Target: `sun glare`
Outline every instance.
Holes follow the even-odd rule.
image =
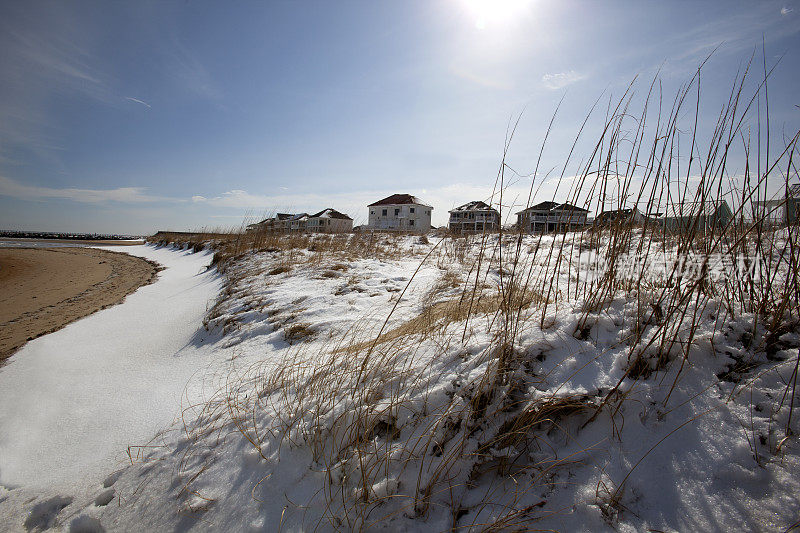
[[[504,26],[526,11],[532,0],[463,0],[466,7],[475,22],[475,27],[481,30],[491,26]]]

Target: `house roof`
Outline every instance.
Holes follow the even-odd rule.
[[[564,203],[560,204],[556,202],[549,201],[545,201],[518,212],[516,214],[520,214],[531,211],[552,211],[556,210],[563,211],[568,211],[582,213],[586,213],[590,212],[586,209],[581,208],[568,203]]]
[[[665,211],[665,218],[675,218],[692,217],[713,215],[720,208],[728,205],[725,200],[710,200],[680,202],[672,203],[667,205]]]
[[[337,211],[331,208],[326,209],[321,211],[310,216],[310,218],[328,218],[337,219],[352,220],[352,218],[347,215]]]
[[[449,211],[449,213],[459,212],[474,211],[491,211],[497,213],[497,210],[493,208],[489,205],[482,201],[473,201],[465,204],[461,206],[455,208]]]
[[[297,220],[301,220],[305,218],[307,218],[310,216],[306,213],[298,213],[300,214],[295,214],[290,216],[289,220],[293,221]]]
[[[383,205],[414,204],[421,205],[433,209],[432,206],[425,204],[417,197],[407,194],[394,194],[376,202],[368,205],[368,207]]]
[[[586,213],[590,212],[586,209],[570,204],[566,202],[554,208],[554,209],[577,212],[582,212]]]
[[[752,203],[759,205],[766,205],[774,202],[774,205],[785,201],[787,198],[792,199],[800,199],[800,184],[793,184],[788,186],[785,190],[780,190],[774,193],[770,198],[762,200],[756,200]]]
[[[284,213],[278,213],[273,217],[269,217],[264,219],[257,223],[249,224],[248,227],[253,227],[263,225],[267,225],[276,221],[282,221],[292,219],[299,215]]]
[[[632,208],[612,209],[603,211],[597,215],[594,222],[601,223],[605,223],[617,221],[637,221],[637,218],[645,219],[644,215],[638,210],[637,206]]]
[[[639,212],[637,206],[632,208],[614,209],[603,211],[597,217],[607,216],[624,215],[630,215],[635,212]]]
[[[549,201],[545,201],[530,207],[527,209],[536,210],[550,210],[560,205],[556,202]]]
[[[758,200],[753,202],[754,206],[760,207],[771,208],[780,206],[785,203],[785,199],[773,199],[771,200]]]

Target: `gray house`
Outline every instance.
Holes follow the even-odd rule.
[[[594,223],[597,226],[608,226],[616,224],[622,224],[639,225],[644,223],[646,219],[645,215],[641,213],[637,207],[627,208],[603,211],[595,218]]]
[[[677,203],[667,205],[663,220],[664,228],[671,231],[691,231],[695,229],[701,233],[713,228],[725,228],[733,218],[733,213],[725,200],[703,200]]]
[[[262,231],[273,232],[280,232],[287,231],[289,218],[290,219],[295,216],[294,214],[282,213],[278,213],[273,217],[269,217],[257,223],[247,225],[246,232]]]
[[[561,203],[546,201],[527,208],[517,213],[517,225],[523,232],[536,233],[559,231],[570,231],[583,229],[586,225],[587,221],[588,210],[566,203]]]
[[[450,216],[449,223],[449,229],[455,233],[478,233],[499,231],[500,225],[500,215],[498,211],[482,201],[473,201],[449,211]]]

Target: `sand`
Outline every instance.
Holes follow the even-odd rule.
[[[158,266],[141,258],[122,253],[90,248],[0,248],[0,364],[28,341],[61,328],[73,321],[120,302],[139,287],[155,280]]]

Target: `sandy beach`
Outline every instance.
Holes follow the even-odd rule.
[[[140,286],[152,282],[156,275],[158,266],[141,258],[122,253],[90,248],[0,248],[0,364],[28,341],[61,328],[73,321],[121,301]]]

